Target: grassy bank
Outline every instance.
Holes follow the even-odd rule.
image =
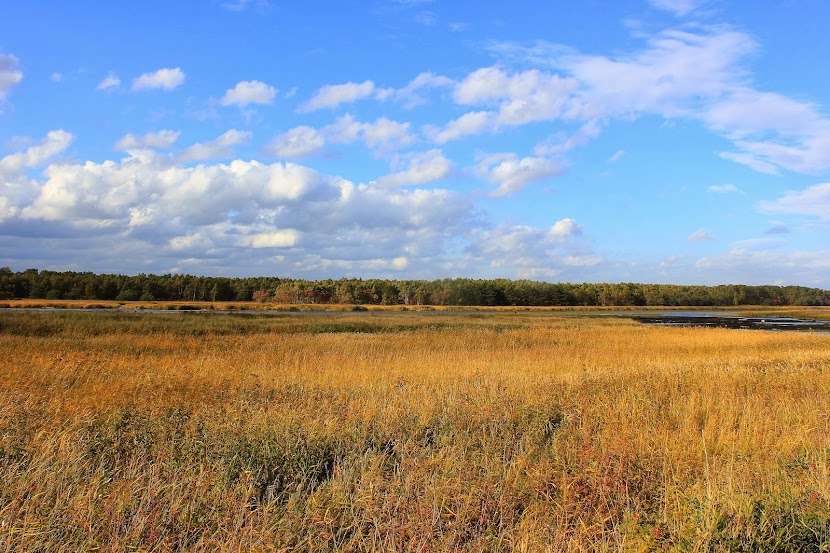
[[[437,550],[598,551],[669,549],[696,551],[821,551],[830,538],[830,335],[648,327],[624,319],[566,316],[552,311],[431,313],[391,312],[243,316],[199,313],[47,312],[5,311],[0,314],[0,531],[6,550],[187,550],[430,551]]]

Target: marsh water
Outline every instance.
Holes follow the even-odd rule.
[[[824,321],[798,319],[787,317],[752,317],[714,313],[660,313],[636,315],[631,317],[635,320],[647,325],[709,327],[736,329],[748,329],[778,331],[787,330],[791,331],[830,332],[830,322]]]

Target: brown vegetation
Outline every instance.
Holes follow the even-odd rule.
[[[458,550],[575,551],[671,549],[695,551],[818,551],[830,541],[830,335],[708,329],[646,327],[625,319],[588,317],[550,311],[435,313],[228,314],[88,312],[57,310],[52,312],[0,311],[0,542],[8,551],[171,550],[444,551]]]

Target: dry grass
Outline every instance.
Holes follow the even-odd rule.
[[[156,314],[4,311],[0,319],[0,550],[15,551],[336,551],[645,551],[823,551],[830,539],[830,335],[647,327],[623,319],[582,317],[542,311],[477,313],[349,313],[281,315]]]

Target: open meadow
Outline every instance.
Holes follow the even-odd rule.
[[[827,551],[830,543],[830,334],[646,326],[625,318],[553,310],[320,313],[137,313],[116,310],[0,310],[0,551],[745,551]]]

